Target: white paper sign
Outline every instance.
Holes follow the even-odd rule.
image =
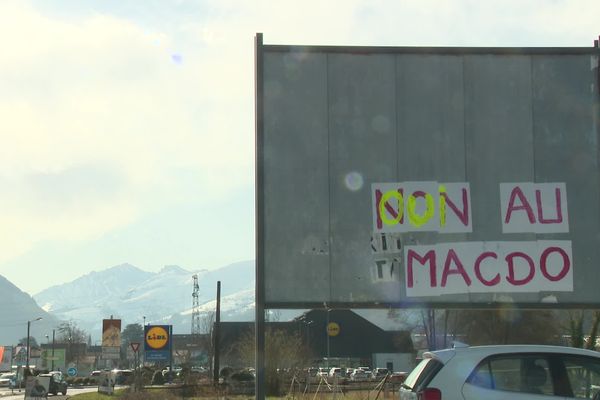
[[[407,297],[434,296],[449,294],[500,292],[510,292],[573,291],[573,270],[571,241],[532,241],[528,242],[470,242],[448,243],[433,245],[406,246],[404,253],[404,270]]]
[[[565,183],[500,183],[500,196],[502,229],[503,233],[564,233],[569,232],[567,199],[566,187]]]
[[[461,233],[472,231],[470,189],[469,184],[465,182],[451,183],[442,183],[431,181],[422,181],[418,182],[382,183],[372,183],[373,233],[418,232]]]

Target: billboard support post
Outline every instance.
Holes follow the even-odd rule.
[[[255,87],[256,91],[255,106],[255,114],[256,170],[255,183],[256,217],[256,246],[255,311],[255,368],[256,372],[255,395],[257,400],[265,400],[265,294],[264,275],[265,249],[263,240],[264,234],[264,196],[262,188],[264,180],[263,167],[264,124],[263,113],[264,109],[263,96],[263,37],[262,33],[257,33],[255,39]]]

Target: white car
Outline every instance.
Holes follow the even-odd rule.
[[[317,377],[328,377],[329,373],[329,369],[324,367],[320,367],[318,370],[317,375]]]
[[[10,387],[14,382],[16,378],[16,374],[14,373],[2,373],[0,376],[0,387]]]
[[[367,381],[370,379],[371,375],[366,373],[364,370],[360,369],[355,369],[350,375],[350,380],[358,382]]]
[[[470,347],[462,344],[456,344],[454,348],[424,353],[423,359],[407,377],[400,390],[400,400],[500,400],[587,399],[600,400],[600,353],[594,351],[567,347],[532,345],[506,345]]]

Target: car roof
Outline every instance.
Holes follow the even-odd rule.
[[[450,349],[426,352],[423,354],[423,358],[434,358],[445,364],[456,355],[466,355],[473,356],[477,358],[483,358],[491,355],[500,354],[523,353],[545,353],[570,354],[588,356],[600,358],[600,353],[590,350],[563,346],[541,345],[497,345],[475,346],[460,345],[460,346]]]

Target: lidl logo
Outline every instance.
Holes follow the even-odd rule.
[[[327,326],[327,334],[330,336],[334,337],[340,334],[340,325],[335,322],[330,322]]]
[[[169,340],[169,335],[167,330],[162,326],[153,326],[148,329],[146,333],[146,343],[151,349],[158,350],[162,349],[168,344]]]

